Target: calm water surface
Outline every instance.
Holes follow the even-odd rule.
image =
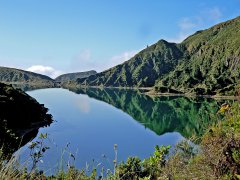
[[[218,108],[221,103],[211,99],[190,99],[183,97],[164,97],[152,98],[135,91],[125,90],[112,90],[108,89],[104,90],[96,89],[79,90],[75,89],[71,91],[63,89],[44,89],[26,92],[37,100],[38,102],[44,104],[52,115],[55,122],[50,125],[50,127],[40,128],[39,133],[49,133],[49,138],[45,143],[51,148],[44,154],[43,161],[39,166],[50,173],[55,171],[59,164],[64,148],[66,149],[64,156],[64,162],[69,161],[79,168],[85,168],[87,163],[92,167],[93,165],[101,167],[112,169],[114,156],[114,144],[118,144],[118,161],[125,161],[128,156],[137,156],[144,159],[154,152],[154,145],[169,145],[173,146],[182,139],[200,135],[208,125],[211,114],[215,114]],[[27,146],[21,147],[22,159],[25,159],[29,154]],[[76,159],[73,163],[73,158],[69,157],[69,153],[75,154]]]

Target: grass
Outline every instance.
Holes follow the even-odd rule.
[[[32,158],[33,163],[33,167],[30,171],[23,165],[19,164],[16,157],[13,157],[7,161],[0,155],[0,179],[48,179],[53,180],[58,179],[75,180],[73,179],[86,180],[98,179],[119,180],[133,180],[138,179],[142,180],[159,179],[240,179],[240,107],[239,103],[234,103],[231,107],[227,104],[223,105],[216,115],[224,114],[224,119],[216,124],[210,127],[202,137],[199,144],[195,145],[190,141],[183,141],[176,145],[173,153],[169,154],[170,147],[168,146],[155,147],[155,152],[148,158],[141,160],[137,157],[129,157],[126,162],[117,163],[117,145],[114,146],[115,154],[115,158],[113,162],[114,166],[114,172],[107,171],[107,175],[103,176],[103,169],[99,171],[96,167],[92,169],[91,173],[87,173],[85,169],[78,169],[74,166],[68,165],[65,171],[61,168],[53,175],[47,175],[37,169],[37,164],[34,164],[39,162],[39,157],[43,156],[46,150],[46,146],[44,144],[45,135],[40,135],[40,142],[31,146],[37,154],[29,154]]]

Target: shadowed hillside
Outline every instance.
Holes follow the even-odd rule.
[[[0,142],[0,146],[4,144],[3,152],[9,155],[28,142],[37,135],[39,128],[45,126],[52,124],[52,116],[49,114],[47,114],[48,110],[43,104],[39,104],[36,100],[20,90],[15,89],[11,86],[0,83]]]

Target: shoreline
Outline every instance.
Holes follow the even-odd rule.
[[[15,83],[9,82],[3,82],[1,83],[16,85],[22,85],[39,86],[43,86],[43,90],[45,88],[61,88],[65,89],[72,88],[86,89],[88,88],[107,89],[112,89],[131,90],[142,90],[145,92],[141,92],[141,93],[151,97],[169,96],[173,96],[194,97],[200,97],[216,99],[227,99],[236,100],[240,100],[240,97],[238,96],[233,96],[215,95],[200,95],[184,93],[183,94],[175,93],[166,93],[152,92],[150,91],[154,88],[152,87],[118,87],[94,86],[90,86],[72,85],[58,85],[52,86],[48,84],[41,84],[33,83],[29,83],[13,82]],[[40,87],[39,89],[41,89]]]
[[[192,97],[200,97],[216,99],[225,99],[236,100],[240,100],[240,97],[238,96],[233,96],[215,95],[200,95],[184,93],[183,94],[173,93],[167,93],[151,92],[149,91],[153,89],[153,87],[118,87],[94,86],[82,86],[76,85],[78,86],[65,86],[65,88],[69,87],[85,89],[89,88],[106,89],[111,89],[134,90],[145,90],[148,92],[140,92],[142,93],[149,96],[153,97],[168,96],[175,96]],[[64,86],[59,86],[62,88],[64,88]]]
[[[186,94],[182,94],[166,93],[143,93],[145,94],[152,97],[168,96],[177,96],[181,97],[179,96],[186,97],[202,97],[206,98],[219,99],[227,99],[236,100],[240,100],[240,97],[238,96],[231,96],[215,95],[202,95]]]

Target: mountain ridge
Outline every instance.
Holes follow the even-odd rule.
[[[164,40],[159,40],[158,42],[141,51],[129,60],[121,64],[102,72],[88,78],[78,79],[77,82],[80,83],[84,83],[89,85],[106,86],[111,86],[115,87],[122,86],[129,86],[129,83],[139,87],[140,86],[146,87],[153,86],[157,77],[161,76],[174,66],[181,55],[181,51],[175,45],[175,43],[170,43]],[[159,65],[159,63],[156,59],[160,57],[163,61],[163,65]],[[152,70],[152,75],[150,78],[147,73],[150,70]],[[106,78],[105,82],[104,82],[103,78]]]
[[[23,83],[26,84],[45,85],[49,87],[55,87],[56,85],[55,80],[45,75],[40,74],[32,72],[19,69],[15,68],[3,67],[1,65],[0,70],[0,82],[6,83],[9,84],[19,84]]]
[[[128,61],[102,72],[87,78],[77,79],[76,84],[84,86],[120,87],[153,87],[154,92],[166,93],[173,92],[199,94],[208,94],[213,95],[217,94],[224,95],[236,95],[238,90],[240,63],[238,63],[240,58],[240,17],[238,17],[211,27],[205,30],[198,31],[192,35],[186,38],[183,42],[177,44],[161,40],[141,51]]]
[[[78,72],[70,73],[66,73],[59,76],[55,78],[55,81],[63,82],[66,81],[70,81],[77,80],[77,78],[82,78],[89,77],[89,76],[97,74],[98,73],[94,70],[90,70],[88,71]]]
[[[80,77],[88,77],[97,73],[95,70],[85,71],[84,72],[70,73],[63,74],[54,79],[53,79],[46,75],[44,75],[37,73],[16,68],[13,68],[0,66],[0,82],[7,84],[11,84],[15,86],[16,88],[25,89],[31,87],[33,87],[29,89],[50,88],[60,87],[60,84],[63,84],[68,81],[73,81]]]
[[[142,50],[133,57],[123,63],[99,73],[93,70],[85,72],[63,74],[55,79],[51,79],[50,77],[43,75],[14,68],[0,67],[0,82],[9,83],[38,84],[50,87],[55,87],[59,82],[65,86],[77,86],[112,87],[125,87],[129,88],[150,87],[152,88],[151,92],[156,93],[172,93],[185,94],[208,95],[240,95],[240,16],[235,18],[218,24],[207,29],[198,31],[188,37],[180,43],[174,43],[161,39],[156,43]]]
[[[158,80],[156,87],[165,87],[169,89],[177,89],[185,93],[208,94],[213,95],[217,94],[224,95],[234,95],[238,92],[239,75],[240,63],[239,65],[240,53],[240,30],[240,17],[218,24],[206,30],[200,31],[185,39],[181,44],[186,48],[187,58],[176,66],[173,71],[163,78]]]

